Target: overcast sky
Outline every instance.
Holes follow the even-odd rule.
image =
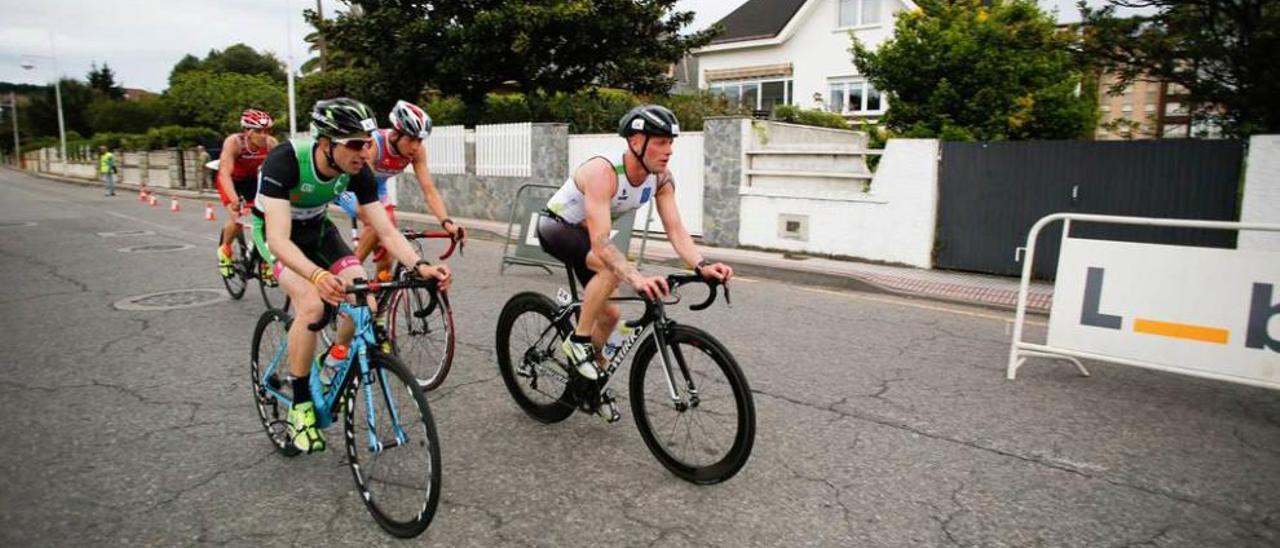
[[[108,63],[125,86],[160,91],[167,87],[167,78],[172,66],[188,52],[202,57],[212,48],[221,49],[238,42],[276,53],[282,60],[288,57],[290,46],[296,67],[308,57],[303,37],[310,29],[301,16],[302,9],[314,8],[316,0],[0,0],[0,77],[0,81],[40,84],[52,81],[55,70],[50,58],[55,50],[61,74],[84,79],[93,62]],[[737,8],[746,0],[680,0],[677,7],[697,13],[693,28],[702,29]],[[1062,4],[1073,13],[1074,0],[1041,0],[1044,5]],[[341,3],[334,0],[323,0],[327,16]],[[20,67],[23,61],[38,65],[28,71]]]

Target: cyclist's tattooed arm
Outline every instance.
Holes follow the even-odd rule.
[[[628,261],[625,254],[612,242],[610,235],[612,228],[610,201],[616,191],[617,177],[611,165],[606,161],[586,163],[575,172],[575,180],[585,196],[584,208],[586,215],[585,223],[590,237],[592,251],[609,269],[619,280],[630,282],[632,276],[639,273]]]

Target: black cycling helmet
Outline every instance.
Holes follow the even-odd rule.
[[[624,138],[637,133],[660,136],[675,137],[679,135],[679,122],[675,114],[669,109],[660,105],[650,104],[636,107],[627,112],[620,120],[618,134]]]
[[[315,137],[346,138],[370,134],[377,129],[377,124],[372,110],[362,102],[344,97],[339,98],[317,101],[312,110],[311,134]]]
[[[620,120],[618,132],[620,136],[627,138],[635,134],[645,134],[645,139],[638,152],[628,143],[629,151],[635,155],[647,173],[655,173],[643,161],[651,136],[674,137],[679,135],[679,122],[675,114],[669,109],[660,105],[650,104],[636,107],[627,112]]]

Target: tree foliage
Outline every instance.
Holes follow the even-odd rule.
[[[240,115],[245,108],[255,108],[267,111],[279,120],[287,109],[285,87],[265,75],[228,72],[217,73],[202,71],[180,73],[164,95],[164,100],[176,122],[181,125],[206,127],[225,132],[238,131]]]
[[[123,87],[116,82],[114,71],[111,70],[108,64],[105,62],[100,68],[94,63],[87,77],[90,86],[105,98],[113,100],[119,100],[124,98],[124,92]]]
[[[1254,132],[1280,132],[1280,3],[1273,0],[1110,0],[1107,6],[1095,9],[1081,3],[1084,42],[1083,55],[1119,77],[1118,88],[1123,88],[1139,78],[1149,78],[1178,84],[1187,90],[1194,116],[1219,123],[1227,135],[1246,136]],[[1142,15],[1118,17],[1115,8],[1137,8]]]
[[[353,10],[323,22],[310,10],[307,16],[329,46],[349,54],[352,67],[370,69],[386,87],[378,94],[363,97],[378,111],[386,110],[398,98],[417,97],[427,87],[461,98],[473,110],[481,108],[488,93],[510,84],[523,94],[573,92],[592,86],[609,86],[642,93],[664,92],[672,84],[666,70],[685,53],[710,41],[710,31],[681,35],[679,31],[692,21],[692,12],[674,12],[675,0],[458,0],[447,2],[392,2],[352,0]]]
[[[183,57],[172,69],[169,80],[171,86],[175,84],[178,76],[191,72],[230,73],[263,76],[277,82],[285,82],[286,76],[284,64],[270,52],[259,53],[251,47],[240,42],[223,50],[211,49],[203,60],[189,54]]]
[[[894,36],[874,51],[853,38],[854,63],[876,88],[887,93],[889,109],[883,120],[890,129],[907,136],[936,137],[958,140],[1005,140],[1078,138],[1090,136],[1097,121],[1097,108],[1083,71],[1072,56],[1073,34],[1055,28],[1055,21],[1030,0],[916,0],[922,11],[902,12],[896,20]]]
[[[75,79],[63,78],[60,83],[63,112],[66,130],[88,135],[91,130],[88,118],[88,109],[98,96],[96,91],[86,83]],[[59,132],[56,93],[54,86],[48,86],[39,93],[32,95],[27,109],[30,126],[24,130],[34,135],[58,136]]]
[[[158,96],[151,96],[134,101],[109,100],[100,98],[92,103],[88,109],[89,128],[96,134],[104,132],[143,133],[150,128],[165,125],[168,118],[168,112],[163,99]]]

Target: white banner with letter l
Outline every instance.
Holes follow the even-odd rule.
[[[1080,353],[1115,358],[1152,368],[1280,389],[1280,253],[1068,238],[1063,238],[1046,346]]]

